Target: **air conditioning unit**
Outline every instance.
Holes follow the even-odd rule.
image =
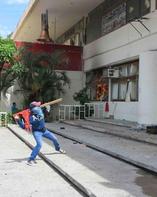
[[[108,77],[111,78],[118,78],[119,76],[119,69],[108,69]]]

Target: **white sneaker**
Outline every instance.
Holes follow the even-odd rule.
[[[61,149],[58,151],[63,154],[66,154],[66,151]]]
[[[37,161],[35,160],[28,159],[27,161],[27,165],[30,165],[37,164]]]

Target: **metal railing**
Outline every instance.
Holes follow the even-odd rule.
[[[60,105],[59,108],[59,120],[73,120],[85,118],[84,116],[84,112],[85,110],[84,111],[85,106],[83,105]]]
[[[103,119],[108,117],[108,112],[105,111],[105,107],[106,103],[104,102],[102,103],[85,103],[85,105],[60,105],[59,108],[59,120],[71,120],[82,119],[91,117],[92,118],[99,119]]]
[[[107,102],[103,102],[99,103],[85,103],[85,105],[86,109],[87,109],[85,114],[85,118],[87,118],[91,117],[97,119],[103,119],[108,117],[108,112],[105,111],[106,103]]]

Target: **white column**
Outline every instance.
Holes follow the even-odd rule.
[[[141,54],[139,60],[139,99],[138,118],[138,123],[140,124],[151,125],[157,125],[157,51],[148,51]]]
[[[151,12],[154,12],[156,9],[156,0],[151,0]]]

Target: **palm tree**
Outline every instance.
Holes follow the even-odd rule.
[[[19,75],[17,80],[20,88],[17,92],[21,91],[24,96],[25,100],[24,102],[26,106],[27,105],[33,100],[39,100],[43,102],[47,102],[56,98],[60,96],[61,93],[65,93],[64,88],[65,86],[70,84],[70,81],[65,72],[60,72],[55,70],[55,67],[63,62],[65,58],[64,53],[63,51],[56,51],[51,54],[43,52],[33,52],[29,49],[29,45],[27,47],[19,49],[18,53],[19,59],[21,63],[19,66],[23,65],[22,70],[21,68],[22,72]]]

